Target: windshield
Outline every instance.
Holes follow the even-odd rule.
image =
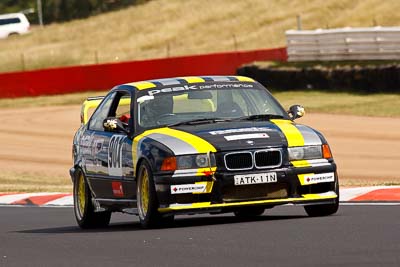
[[[286,113],[280,105],[271,95],[266,89],[255,83],[232,83],[205,84],[189,85],[164,88],[153,90],[140,91],[140,94],[137,99],[138,109],[138,123],[141,128],[149,128],[172,125],[176,125],[181,123],[198,122],[203,120],[215,122],[238,119],[283,118],[288,118]],[[258,115],[269,115],[267,116],[256,116]]]

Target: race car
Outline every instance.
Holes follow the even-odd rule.
[[[109,225],[111,212],[122,212],[138,215],[141,225],[146,228],[167,225],[173,222],[175,215],[182,214],[208,213],[212,214],[232,212],[238,217],[249,217],[261,215],[264,211],[278,205],[290,204],[303,205],[307,214],[311,216],[325,216],[337,213],[339,202],[339,187],[337,170],[329,145],[321,133],[305,125],[297,124],[293,121],[305,114],[304,108],[294,104],[287,113],[266,88],[251,78],[240,76],[200,76],[196,77],[181,77],[129,83],[116,86],[104,97],[94,97],[86,99],[81,110],[81,126],[73,139],[73,166],[70,170],[73,185],[74,211],[77,223],[82,228],[103,227]]]

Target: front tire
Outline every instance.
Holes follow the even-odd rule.
[[[137,205],[139,217],[140,222],[143,228],[149,228],[158,227],[164,225],[171,225],[174,220],[174,216],[170,215],[164,218],[158,211],[158,202],[156,194],[152,171],[150,165],[144,160],[139,167],[137,185]]]
[[[80,228],[85,229],[104,227],[108,226],[110,221],[111,215],[110,211],[99,212],[95,212],[92,200],[91,192],[84,175],[80,169],[76,174],[74,181],[73,187],[74,209],[75,217],[78,224]]]
[[[265,210],[265,208],[261,207],[245,207],[234,212],[234,214],[236,217],[243,218],[250,218],[259,216],[263,214]]]
[[[307,214],[311,217],[315,217],[328,216],[334,214],[338,211],[339,207],[339,186],[338,181],[336,181],[335,188],[335,193],[337,194],[337,198],[335,199],[333,204],[329,204],[313,205],[304,206],[304,208]]]

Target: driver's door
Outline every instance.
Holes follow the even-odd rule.
[[[91,187],[96,199],[134,199],[136,186],[134,181],[132,157],[132,141],[128,133],[133,130],[133,123],[131,119],[131,96],[129,92],[123,90],[114,92],[114,96],[108,100],[110,104],[106,106],[107,110],[97,110],[93,115],[89,122],[88,129],[92,139],[90,152],[92,159],[87,167],[87,174]],[[119,128],[111,129],[105,126],[105,122],[118,120],[118,124],[125,128]]]

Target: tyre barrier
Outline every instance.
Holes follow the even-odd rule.
[[[336,91],[347,91],[363,93],[400,93],[400,64],[374,65],[361,66],[355,65],[336,66],[330,67],[318,65],[311,67],[263,67],[256,64],[241,66],[237,71],[237,74],[250,77],[258,81],[268,88],[280,90],[303,90],[312,89]]]

